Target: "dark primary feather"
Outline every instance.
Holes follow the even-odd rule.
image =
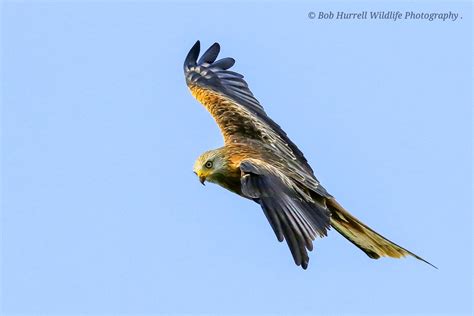
[[[254,200],[260,204],[278,240],[281,241],[286,240],[296,264],[306,269],[309,261],[307,250],[311,251],[313,247],[312,241],[318,236],[326,236],[330,223],[330,215],[328,210],[325,205],[320,204],[314,201],[300,188],[276,168],[265,162],[254,159],[246,159],[241,162],[240,167],[242,173],[241,182],[241,186],[242,194]]]
[[[211,63],[213,63],[216,59],[220,51],[220,47],[218,43],[214,43],[213,45],[208,48],[208,49],[201,57],[198,61],[198,64]]]
[[[199,55],[200,49],[200,41],[197,41],[188,53],[185,59],[184,66],[184,71],[186,72],[188,71],[190,67],[196,66],[197,62],[197,59]]]
[[[222,59],[221,59],[213,63],[213,67],[216,68],[220,68],[224,70],[231,68],[235,63],[235,61],[233,58],[227,57]]]

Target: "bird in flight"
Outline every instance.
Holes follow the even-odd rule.
[[[252,93],[242,75],[229,69],[234,65],[235,60],[229,57],[216,60],[221,46],[215,42],[198,60],[201,42],[197,41],[186,56],[184,64],[184,72],[187,85],[192,94],[212,115],[219,127],[224,139],[224,146],[204,153],[198,157],[192,169],[203,185],[206,181],[217,184],[228,190],[253,201],[260,205],[279,242],[286,240],[296,265],[306,269],[309,261],[308,252],[312,250],[315,237],[326,237],[328,230],[332,227],[373,259],[384,257],[400,258],[410,255],[435,267],[424,259],[383,237],[349,213],[326,190],[317,179],[303,154],[277,123],[268,117],[264,109]]]

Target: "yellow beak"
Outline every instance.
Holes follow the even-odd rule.
[[[204,184],[205,186],[206,177],[201,175],[199,176],[199,180],[203,186]]]

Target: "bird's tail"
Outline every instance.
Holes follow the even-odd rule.
[[[331,212],[331,226],[335,229],[347,239],[367,254],[370,258],[377,259],[381,257],[386,257],[399,258],[407,256],[407,255],[412,256],[436,268],[436,267],[424,259],[402,247],[390,241],[373,230],[346,211],[335,199],[327,199],[327,205]]]

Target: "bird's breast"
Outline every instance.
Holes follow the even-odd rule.
[[[223,169],[218,173],[213,176],[213,181],[228,190],[242,196],[241,183],[241,174],[240,165],[243,160],[251,158],[256,159],[261,159],[262,154],[258,147],[243,143],[231,143],[222,148],[223,157],[227,162],[224,169]]]
[[[229,169],[224,173],[217,173],[213,175],[213,177],[212,181],[224,188],[230,191],[239,195],[242,195],[241,187],[240,174],[240,169],[235,169],[233,170]]]

